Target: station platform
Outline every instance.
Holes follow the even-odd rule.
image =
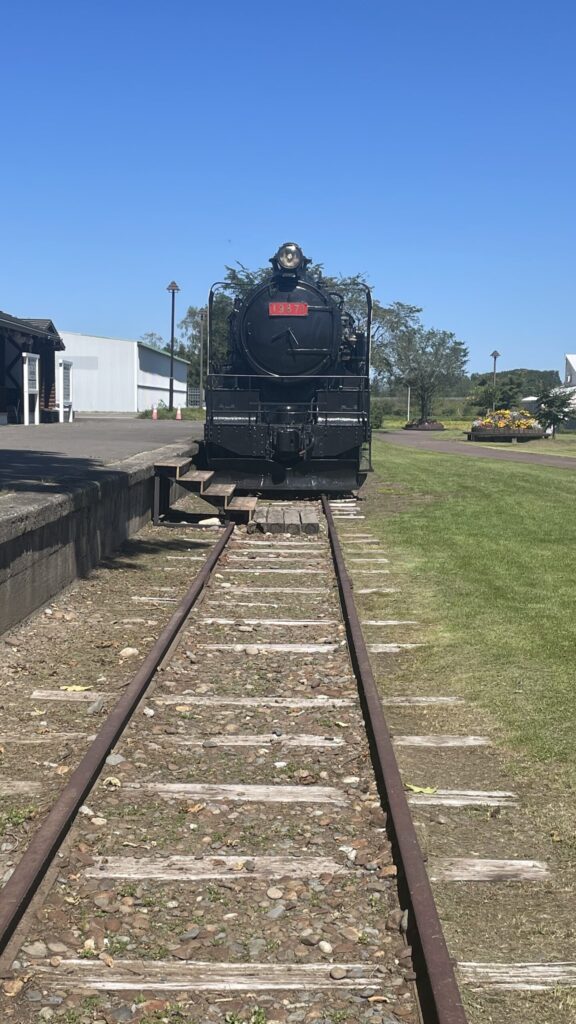
[[[68,584],[87,573],[152,518],[155,462],[194,453],[203,428],[202,422],[164,420],[155,422],[138,419],[81,419],[72,424],[0,427],[0,634],[46,602]]]

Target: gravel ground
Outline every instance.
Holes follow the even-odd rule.
[[[249,545],[245,530],[238,530],[204,598],[196,606],[169,664],[165,665],[86,802],[58,863],[58,873],[42,906],[29,916],[27,937],[17,953],[15,978],[4,981],[3,1018],[28,1024],[51,1019],[71,1024],[123,1022],[186,1024],[225,1020],[235,1024],[371,1022],[416,1024],[410,949],[406,947],[391,855],[369,761],[325,538],[267,537]],[[5,877],[109,709],[156,638],[197,569],[214,536],[148,527],[117,557],[72,588],[2,641],[4,665],[0,701],[10,733],[2,738],[3,780],[36,785],[0,798],[0,867]],[[284,967],[322,981],[278,990],[248,991],[189,991],[182,985],[190,966],[245,965],[250,979],[257,963],[266,971]],[[319,644],[315,652],[259,652],[256,643]],[[267,617],[317,622],[303,627],[248,624],[241,620]],[[197,790],[197,786],[267,786],[258,800],[241,790]],[[311,575],[252,572],[280,566],[313,567]],[[109,991],[105,988],[120,970],[130,990]],[[267,700],[264,705],[217,704],[241,699]],[[298,588],[298,593],[263,593],[260,588]],[[291,786],[292,799],[274,794],[277,786]],[[229,644],[230,650],[209,650],[206,644]],[[157,982],[176,976],[170,991]],[[234,619],[233,624],[203,622],[215,618]]]

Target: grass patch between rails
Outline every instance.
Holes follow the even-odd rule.
[[[373,447],[374,475],[367,486],[366,523],[394,556],[390,569],[401,572],[401,591],[392,602],[395,610],[422,622],[427,646],[400,661],[394,675],[394,692],[401,693],[402,681],[423,693],[455,694],[468,697],[486,708],[504,729],[512,746],[539,761],[561,763],[566,782],[576,785],[576,718],[575,683],[576,629],[572,610],[576,577],[576,473],[545,466],[472,459],[397,446],[390,442],[376,441]]]

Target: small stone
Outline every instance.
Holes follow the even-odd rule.
[[[386,929],[390,931],[396,931],[400,929],[401,924],[403,916],[403,911],[400,909],[396,909],[391,911],[386,921]]]
[[[28,956],[34,958],[43,958],[47,957],[48,949],[45,943],[41,941],[36,941],[22,946],[22,950]]]
[[[180,942],[185,942],[196,939],[200,933],[200,927],[196,926],[178,936]]]
[[[50,1007],[43,1007],[40,1011],[38,1015],[40,1019],[45,1021],[50,1020],[54,1017],[55,1013]]]
[[[249,655],[257,655],[259,652],[259,648],[254,645],[247,645],[244,649],[245,653]]]
[[[139,655],[139,650],[134,647],[124,647],[119,653],[119,658],[125,659],[133,657]]]
[[[267,890],[266,894],[269,899],[276,900],[280,899],[284,896],[283,890],[276,887],[272,887]]]
[[[308,946],[314,946],[318,945],[320,941],[319,935],[302,933],[300,937],[300,941],[303,945]]]
[[[126,760],[121,754],[117,753],[111,753],[106,759],[106,764],[114,766],[118,765],[122,763]]]
[[[103,826],[107,824],[107,819],[102,817],[93,817],[91,821],[91,824],[97,827],[99,827]]]
[[[277,904],[266,915],[268,919],[272,920],[276,920],[280,918],[286,912],[286,908],[281,904]]]
[[[377,990],[373,988],[367,988],[360,991],[359,994],[360,998],[366,999],[370,999],[372,997],[377,994]]]
[[[347,941],[353,943],[357,943],[360,937],[360,932],[356,929],[352,927],[345,927],[340,932],[341,936]]]
[[[68,947],[63,943],[56,941],[48,942],[47,945],[48,949],[53,953],[58,954],[64,954],[68,952]]]
[[[332,945],[326,940],[323,940],[318,943],[318,947],[320,951],[324,954],[328,955],[332,953],[333,949]]]
[[[330,977],[334,980],[344,980],[347,976],[347,970],[343,967],[337,966],[333,966],[330,971]]]

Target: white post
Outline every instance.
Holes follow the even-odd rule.
[[[25,426],[29,426],[29,387],[28,364],[28,354],[24,352],[22,356],[23,364],[23,421]]]
[[[411,395],[411,389],[410,385],[408,385],[407,392],[407,422],[410,422],[410,415]]]
[[[58,365],[58,392],[59,398],[58,397],[59,423],[64,423],[64,375],[63,360],[59,358]]]
[[[40,420],[39,379],[39,361],[40,357],[36,354],[30,353],[23,353],[22,357],[23,361],[23,403],[24,425],[30,425],[29,397],[34,397],[34,424],[39,426]]]
[[[58,400],[59,418],[59,422],[63,423],[65,419],[65,409],[68,413],[68,423],[73,421],[72,369],[73,362],[59,358],[58,365],[58,388],[59,396]]]

